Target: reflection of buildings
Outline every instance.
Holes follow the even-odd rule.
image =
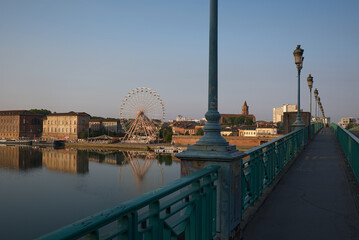
[[[102,163],[112,164],[119,165],[124,161],[124,155],[118,152],[104,151],[90,151],[89,154],[89,160],[92,161]]]
[[[34,136],[38,137],[42,131],[42,116],[38,114],[35,114],[29,111],[23,110],[12,110],[10,111],[0,111],[0,138],[17,139],[24,137],[28,137],[33,138]]]
[[[73,149],[61,149],[57,150],[53,149],[42,149],[43,155],[42,154],[43,163],[47,169],[60,171],[74,173],[87,173],[89,170],[89,168],[87,152],[80,151]]]
[[[2,168],[19,169],[24,170],[32,168],[41,167],[42,165],[42,156],[40,151],[39,150],[27,147],[15,146],[3,146],[5,147],[0,147],[0,168]]]

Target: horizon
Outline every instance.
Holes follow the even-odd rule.
[[[0,62],[1,70],[0,109],[47,109],[57,112],[81,111],[91,115],[118,118],[122,100],[132,89],[142,86],[154,89],[162,98],[166,113],[166,121],[174,119],[179,115],[194,119],[202,119],[207,110],[209,3],[186,1],[176,2],[160,1],[149,4],[145,1],[130,2],[118,1],[97,2],[93,1],[65,1],[57,2],[16,0],[0,2],[0,44]],[[304,62],[301,77],[301,110],[309,112],[309,93],[306,78],[310,73],[314,80],[313,89],[318,88],[326,116],[336,123],[343,117],[358,118],[356,90],[359,86],[355,61],[358,54],[359,32],[353,31],[359,23],[359,3],[353,0],[327,2],[323,4],[306,0],[299,5],[293,1],[280,1],[273,3],[261,1],[255,3],[230,0],[219,3],[218,68],[219,102],[218,112],[223,113],[241,113],[242,102],[247,101],[250,113],[260,120],[272,121],[272,109],[287,104],[297,104],[297,70],[294,62],[293,51],[299,43],[304,50]]]

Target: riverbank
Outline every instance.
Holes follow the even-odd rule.
[[[141,151],[148,150],[153,150],[157,148],[164,147],[162,148],[170,147],[181,148],[185,151],[187,149],[187,145],[173,145],[164,143],[158,144],[147,144],[125,143],[107,144],[99,143],[65,143],[65,147],[67,148],[86,149],[97,149],[118,150],[143,150]],[[252,148],[252,146],[237,146],[237,150],[242,151],[246,151]]]
[[[157,148],[164,147],[171,147],[174,145],[164,143],[158,144],[150,144],[122,143],[111,144],[95,143],[65,143],[65,147],[67,148],[88,149],[98,149],[119,150],[153,150]],[[188,147],[186,146],[177,146],[177,145],[174,147],[180,147],[185,149]]]

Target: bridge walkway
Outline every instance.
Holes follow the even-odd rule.
[[[323,128],[307,146],[278,184],[270,194],[267,199],[244,230],[243,235],[244,240],[266,240],[270,239],[283,240],[342,239],[359,239],[359,216],[351,190],[347,176],[344,155],[334,134],[329,128]]]

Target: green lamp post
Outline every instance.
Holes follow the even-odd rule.
[[[315,121],[317,121],[317,108],[318,96],[319,92],[318,92],[317,88],[314,90],[315,102],[316,100],[315,105]]]
[[[304,50],[300,48],[300,45],[297,45],[297,46],[293,53],[295,61],[296,67],[297,65],[298,77],[298,97],[297,99],[298,103],[297,116],[296,120],[292,125],[295,129],[299,129],[304,127],[305,126],[301,119],[300,110],[300,74],[303,64],[304,57],[303,56]]]
[[[314,80],[313,82],[313,78],[310,73],[307,79],[308,86],[310,91],[310,119],[312,119],[312,88],[313,84]]]

